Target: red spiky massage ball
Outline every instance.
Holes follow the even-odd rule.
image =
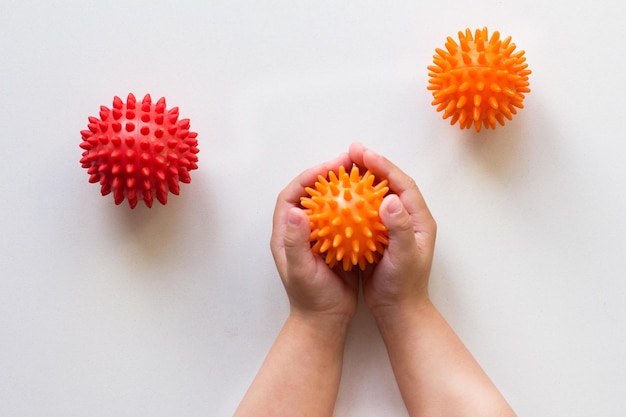
[[[451,117],[450,125],[459,122],[461,130],[473,127],[478,133],[482,127],[496,129],[496,122],[503,126],[506,119],[511,120],[513,115],[517,113],[517,108],[523,108],[524,93],[530,92],[528,78],[531,72],[525,62],[524,51],[514,52],[516,48],[510,36],[501,41],[499,32],[495,31],[489,39],[487,28],[476,30],[474,36],[469,29],[458,33],[459,43],[448,37],[445,45],[446,50],[437,48],[434,57],[434,65],[428,66],[430,80],[428,88],[434,97],[432,104],[437,106],[437,111],[443,111],[443,119]]]
[[[325,262],[332,268],[339,262],[347,272],[357,265],[364,270],[368,264],[378,262],[388,243],[387,230],[379,219],[379,208],[384,196],[389,190],[386,179],[377,183],[374,175],[368,171],[361,177],[358,167],[353,166],[349,174],[342,165],[338,172],[330,171],[327,178],[319,176],[314,188],[307,186],[306,191],[309,197],[301,197],[301,204],[310,219],[312,251],[325,256]]]
[[[147,206],[151,207],[155,198],[162,204],[167,204],[168,192],[179,195],[179,181],[188,184],[191,180],[189,171],[197,169],[198,153],[197,133],[190,132],[190,119],[179,119],[179,111],[178,107],[167,110],[165,97],[154,103],[148,93],[139,103],[131,92],[125,104],[118,96],[114,97],[112,109],[101,105],[99,114],[100,118],[89,117],[88,130],[81,131],[82,141],[80,147],[84,150],[80,162],[90,175],[89,182],[100,183],[102,196],[113,193],[115,204],[120,205],[126,198],[131,208],[135,207],[142,199]]]

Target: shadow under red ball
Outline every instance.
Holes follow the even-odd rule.
[[[115,204],[120,205],[126,198],[132,209],[141,200],[150,208],[155,199],[162,204],[167,204],[168,192],[178,196],[180,189],[179,182],[189,183],[191,179],[189,172],[198,168],[198,144],[196,132],[190,132],[190,119],[179,119],[179,111],[178,107],[167,110],[165,97],[154,103],[148,93],[140,103],[131,92],[125,103],[118,97],[114,97],[112,109],[101,105],[98,117],[89,117],[88,130],[81,131],[82,141],[80,147],[84,150],[80,162],[90,175],[89,182],[101,184],[101,195],[113,194]]]

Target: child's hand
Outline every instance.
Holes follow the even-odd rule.
[[[313,186],[319,175],[326,176],[329,170],[337,170],[340,165],[349,167],[353,164],[346,153],[335,160],[315,167],[304,172],[294,179],[278,196],[274,214],[271,242],[272,254],[290,301],[291,314],[306,319],[321,320],[331,324],[342,323],[347,324],[356,312],[358,293],[358,271],[344,272],[339,266],[331,270],[320,256],[312,252],[309,239],[310,233],[310,223],[308,217],[300,207],[300,198],[306,195],[305,186]]]
[[[376,266],[365,271],[363,275],[363,288],[365,302],[375,315],[400,312],[404,307],[413,307],[425,301],[429,301],[428,283],[434,251],[436,232],[436,224],[418,188],[412,179],[387,159],[366,148],[362,144],[354,143],[350,148],[349,157],[358,165],[371,171],[380,179],[387,179],[392,193],[385,197],[381,205],[379,214],[383,223],[387,227],[389,235],[389,244],[381,260]]]

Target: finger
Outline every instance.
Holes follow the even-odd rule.
[[[416,205],[426,205],[422,195],[414,180],[392,162],[383,156],[369,149],[365,149],[363,153],[363,160],[364,166],[381,179],[387,179],[391,190],[397,194],[402,195],[407,192],[412,199]]]
[[[412,219],[397,195],[392,194],[385,197],[380,208],[380,217],[387,230],[389,242],[389,252],[395,254],[412,253],[411,248],[416,246],[414,227]]]
[[[286,266],[289,270],[287,276],[301,276],[304,271],[311,271],[311,262],[315,262],[313,253],[311,250],[309,239],[310,233],[309,221],[307,216],[300,208],[291,208],[287,213],[285,232],[283,237],[284,251]]]
[[[285,189],[281,193],[280,200],[292,204],[299,204],[301,198],[305,193],[304,188],[313,186],[317,180],[319,175],[326,176],[330,170],[336,171],[342,165],[348,169],[352,164],[348,154],[345,153],[332,160],[308,169],[304,171],[292,180]]]
[[[317,180],[319,175],[326,176],[330,170],[338,170],[339,166],[343,165],[347,167],[351,166],[352,162],[346,152],[335,159],[306,170],[293,179],[282,192],[278,195],[273,217],[273,229],[271,241],[271,246],[274,251],[282,246],[281,237],[284,233],[285,229],[285,222],[284,220],[286,213],[290,208],[299,206],[301,197],[306,196],[305,188],[313,186]]]
[[[387,179],[390,189],[399,196],[402,203],[410,214],[416,216],[420,223],[427,225],[433,222],[432,216],[421,193],[414,180],[393,163],[386,158],[367,148],[363,145],[359,143],[353,143],[350,147],[349,155],[356,164],[369,170],[379,179]]]
[[[352,161],[357,165],[364,168],[363,154],[367,148],[359,142],[353,142],[349,147],[349,155]]]
[[[398,167],[386,158],[361,144],[356,142],[350,145],[349,153],[350,157],[354,163],[361,167],[371,171],[373,174],[381,179],[387,179],[391,188],[395,193],[400,194],[405,191],[416,191],[421,196],[418,188],[412,178],[405,173]]]

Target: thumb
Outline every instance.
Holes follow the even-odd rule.
[[[291,268],[302,266],[312,254],[309,241],[310,233],[309,221],[307,216],[301,209],[293,207],[287,212],[287,223],[283,240],[287,265]]]
[[[396,251],[396,247],[401,250],[404,248],[409,248],[415,245],[415,235],[412,220],[410,216],[404,207],[398,196],[394,194],[389,194],[382,202],[379,213],[382,222],[388,230],[389,246],[392,251]]]

